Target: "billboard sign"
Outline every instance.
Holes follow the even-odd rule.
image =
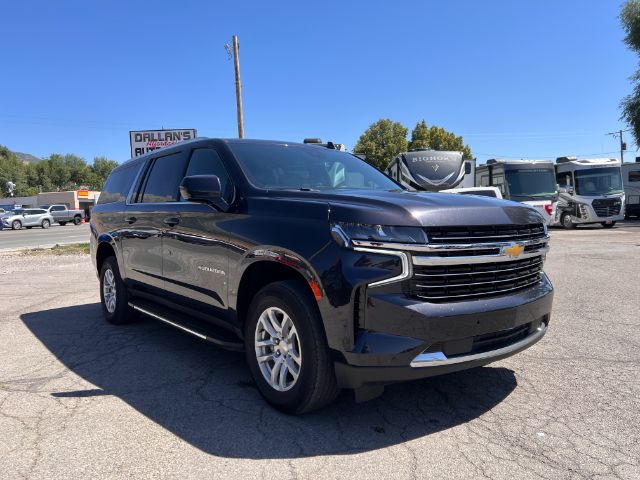
[[[196,129],[175,129],[167,130],[164,129],[160,130],[130,131],[130,135],[131,157],[134,158],[160,148],[166,147],[181,141],[193,139],[197,137],[197,133]]]

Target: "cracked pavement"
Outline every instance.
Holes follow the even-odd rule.
[[[149,318],[121,327],[109,325],[101,318],[97,281],[88,256],[0,256],[0,479],[33,478],[276,478],[280,479],[351,478],[640,479],[640,222],[628,222],[610,231],[597,227],[568,231],[554,230],[546,269],[556,289],[551,329],[543,340],[523,353],[480,369],[387,387],[384,396],[364,404],[356,404],[348,391],[326,409],[300,417],[285,416],[263,403],[240,354],[226,352]]]

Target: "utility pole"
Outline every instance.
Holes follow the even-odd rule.
[[[235,76],[236,95],[237,109],[238,137],[242,139],[244,136],[243,117],[242,104],[242,90],[240,77],[239,54],[239,47],[238,38],[235,34],[233,37],[233,52]]]
[[[624,163],[624,151],[626,150],[627,146],[625,142],[623,140],[623,130],[620,130],[616,132],[611,132],[607,134],[612,136],[615,138],[619,138],[620,142],[620,157],[621,163]]]

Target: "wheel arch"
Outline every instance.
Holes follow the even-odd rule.
[[[115,246],[113,240],[109,236],[103,235],[98,240],[98,244],[95,257],[96,262],[95,263],[98,274],[100,273],[104,260],[110,256],[113,256],[117,258]]]
[[[254,295],[262,288],[271,283],[287,280],[296,280],[300,282],[320,313],[319,303],[324,300],[325,295],[316,275],[308,264],[289,252],[260,249],[245,257],[248,261],[238,271],[238,283],[235,292],[235,307],[237,318],[240,328],[244,325],[249,306]]]

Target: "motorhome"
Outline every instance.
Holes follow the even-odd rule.
[[[633,216],[640,217],[640,157],[637,157],[635,163],[623,163],[621,167],[622,179],[625,197],[625,212],[626,216]]]
[[[465,175],[466,170],[472,167],[464,161],[462,152],[427,150],[416,150],[398,154],[395,159],[391,161],[385,170],[386,174],[407,188],[425,191],[439,191],[454,187],[461,183]]]
[[[601,223],[603,227],[608,228],[613,227],[616,222],[624,218],[624,194],[621,171],[621,164],[619,160],[610,158],[588,159],[578,159],[574,157],[559,157],[556,161],[556,177],[560,190],[557,212],[554,218],[554,224],[570,229],[580,224],[592,224]]]
[[[549,226],[555,215],[558,198],[558,193],[555,178],[553,162],[544,160],[517,160],[491,159],[476,168],[475,183],[477,187],[493,186],[499,188],[504,198],[530,205],[540,212],[546,220]]]

